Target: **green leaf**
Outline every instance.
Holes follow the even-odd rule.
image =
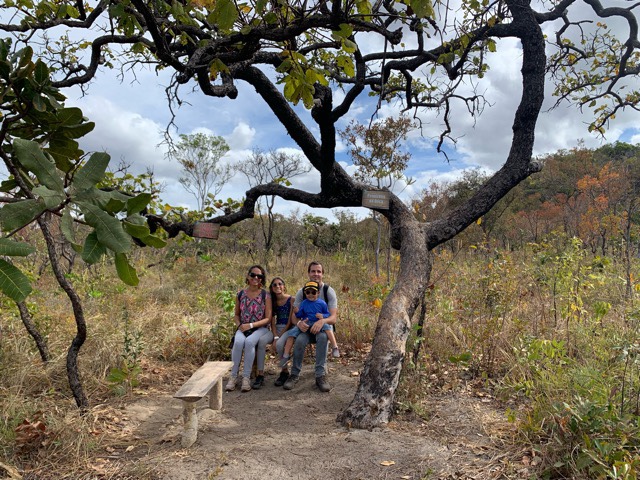
[[[86,237],[84,245],[82,251],[81,256],[84,261],[89,264],[93,264],[100,260],[103,254],[104,255],[106,251],[106,247],[98,241],[97,233],[93,231]]]
[[[145,245],[150,246],[156,248],[164,248],[167,244],[167,242],[161,238],[154,235],[149,235],[140,239]]]
[[[0,184],[0,192],[7,193],[9,192],[18,186],[17,182],[12,178],[10,178],[10,179],[2,181]]]
[[[36,110],[40,112],[45,112],[47,108],[47,105],[43,98],[39,95],[37,95],[33,97],[33,105]]]
[[[341,38],[345,39],[350,36],[353,32],[353,28],[351,25],[347,24],[340,24],[339,26],[339,30],[336,30],[332,31],[332,35],[336,40]]]
[[[104,210],[109,213],[116,213],[120,212],[125,208],[126,202],[123,201],[118,199],[110,198],[104,207]]]
[[[262,15],[268,3],[268,0],[257,0],[255,9],[258,14]]]
[[[433,18],[434,14],[433,6],[431,0],[411,0],[411,6],[416,15],[420,18]]]
[[[356,0],[356,6],[357,10],[360,15],[364,15],[366,17],[365,20],[369,20],[368,16],[372,13],[372,8],[371,3],[367,0]]]
[[[80,203],[79,205],[84,215],[87,223],[96,229],[97,237],[100,242],[113,251],[117,253],[123,253],[127,251],[131,248],[131,238],[124,230],[119,220],[102,210],[97,206],[86,203]]]
[[[74,140],[68,139],[61,136],[56,136],[51,139],[46,150],[53,159],[57,168],[66,173],[70,172],[74,166],[75,162],[82,156],[83,152],[79,147],[79,143]]]
[[[357,44],[349,39],[345,39],[342,43],[343,50],[348,53],[354,53],[357,49]]]
[[[23,302],[32,290],[31,284],[28,279],[20,270],[10,263],[0,258],[0,290],[6,295],[16,302]]]
[[[119,192],[115,191],[106,192],[93,187],[91,187],[85,190],[76,190],[75,195],[72,197],[79,203],[88,203],[97,206],[101,209],[112,213],[119,212],[123,209],[130,197]]]
[[[66,208],[63,212],[60,225],[61,230],[66,240],[75,245],[75,238],[73,226],[73,218],[71,214],[70,209]]]
[[[87,162],[75,175],[72,182],[73,186],[80,190],[84,190],[95,186],[103,179],[111,157],[107,154],[98,152],[91,155],[91,156]]]
[[[128,262],[126,255],[123,253],[116,253],[115,258],[115,263],[117,272],[120,279],[126,284],[132,286],[137,286],[139,282],[136,271]]]
[[[80,138],[84,136],[94,130],[95,126],[95,122],[85,122],[80,124],[62,128],[60,129],[60,133],[65,137],[70,138],[68,139]]]
[[[131,223],[127,221],[124,221],[123,224],[125,231],[134,237],[141,239],[146,237],[150,235],[150,231],[148,225],[138,225]]]
[[[66,200],[66,195],[61,192],[51,190],[44,186],[39,186],[33,189],[33,193],[41,197],[47,209],[51,209],[57,207]]]
[[[65,107],[67,108],[60,109],[57,114],[58,119],[63,125],[68,126],[80,124],[83,120],[83,114],[81,109],[76,107]]]
[[[141,193],[135,197],[131,198],[127,201],[127,214],[131,215],[139,212],[146,208],[152,198],[152,195],[148,193]]]
[[[64,187],[62,180],[59,175],[54,164],[44,154],[37,142],[30,141],[18,138],[14,140],[13,145],[17,156],[21,164],[36,175],[40,183],[52,190],[62,192]]]
[[[0,238],[0,255],[13,256],[26,256],[34,252],[36,248],[25,242],[19,242],[6,238]]]
[[[0,210],[0,224],[5,231],[10,231],[27,225],[35,218],[43,212],[46,208],[44,204],[34,199],[28,199],[13,203],[6,203]]]
[[[233,27],[234,23],[238,18],[238,14],[237,10],[233,1],[229,0],[218,0],[216,3],[215,12],[217,16],[217,23],[220,28],[224,30],[229,30]]]

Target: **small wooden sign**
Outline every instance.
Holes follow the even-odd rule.
[[[362,198],[362,206],[364,207],[382,209],[389,209],[389,205],[390,197],[389,192],[383,191],[368,191],[364,190]]]
[[[201,238],[216,239],[219,237],[220,225],[219,223],[198,222],[194,225],[193,232],[193,237]]]

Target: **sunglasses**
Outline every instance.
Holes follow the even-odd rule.
[[[319,292],[316,290],[308,289],[310,290],[306,290],[303,292],[307,295],[311,294],[315,295]]]
[[[282,283],[274,283],[273,282],[272,287],[282,287],[285,285]]]
[[[261,274],[257,274],[253,272],[251,272],[248,274],[251,278],[255,278],[256,277],[262,280],[266,279],[265,278],[265,275]]]

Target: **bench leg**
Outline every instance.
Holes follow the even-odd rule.
[[[221,410],[222,406],[223,386],[223,380],[221,377],[216,384],[212,387],[209,393],[209,408],[216,410]]]
[[[183,401],[184,430],[182,435],[181,444],[183,448],[187,448],[194,444],[197,439],[198,419],[196,409],[196,402]]]

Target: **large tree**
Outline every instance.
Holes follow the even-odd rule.
[[[386,423],[392,414],[394,396],[402,365],[412,316],[429,283],[433,248],[456,235],[486,212],[518,183],[541,168],[532,158],[536,123],[544,99],[546,79],[556,81],[556,95],[595,112],[591,130],[602,131],[621,108],[636,109],[640,95],[629,81],[638,73],[638,27],[634,11],[637,5],[606,7],[598,0],[563,0],[533,4],[526,0],[472,0],[456,3],[421,0],[333,0],[251,0],[243,1],[225,0],[76,0],[15,0],[4,2],[1,29],[35,45],[40,41],[56,76],[55,86],[89,85],[101,67],[123,60],[125,69],[150,63],[175,72],[170,90],[179,103],[178,88],[198,88],[206,96],[237,98],[240,82],[251,85],[320,175],[320,193],[311,193],[271,182],[248,189],[242,209],[210,220],[227,226],[253,216],[258,198],[266,194],[320,208],[360,206],[363,190],[372,188],[350,177],[336,160],[336,123],[348,113],[355,101],[370,92],[381,100],[396,100],[409,110],[431,109],[442,116],[444,128],[440,139],[445,142],[454,127],[451,110],[458,101],[474,116],[486,105],[474,89],[486,74],[486,57],[497,51],[497,39],[514,39],[520,43],[522,92],[513,117],[510,149],[501,168],[463,204],[435,221],[423,224],[397,196],[391,195],[390,208],[381,212],[391,224],[393,246],[402,252],[396,284],[381,309],[373,342],[355,397],[339,418],[345,425],[370,427]],[[172,234],[182,230],[191,233],[191,224],[170,225],[159,217],[149,220],[161,224]],[[301,100],[316,125],[306,125],[300,107],[294,108]],[[542,25],[555,21],[557,33],[544,37]],[[53,42],[53,34],[67,32],[60,42]],[[340,87],[344,92],[334,104],[334,91]],[[601,18],[613,23],[615,29],[594,20]],[[69,38],[87,39],[69,45]]]

